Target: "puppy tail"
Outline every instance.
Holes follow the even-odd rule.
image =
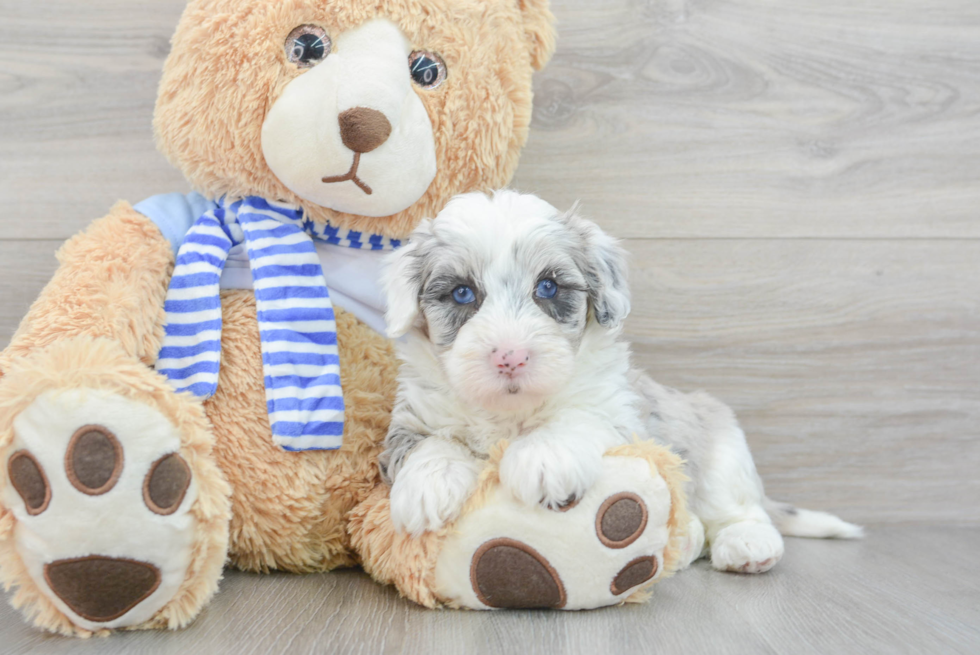
[[[856,539],[864,537],[864,527],[846,522],[834,515],[823,512],[797,508],[790,504],[774,501],[765,497],[763,505],[781,535],[798,537],[819,538]]]

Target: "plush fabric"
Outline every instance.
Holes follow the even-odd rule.
[[[390,341],[335,304],[338,351],[345,398],[343,445],[338,450],[291,453],[278,449],[271,438],[255,297],[250,289],[221,290],[221,371],[216,393],[205,401],[177,392],[153,368],[164,334],[165,300],[181,226],[164,229],[123,202],[59,250],[59,268],[28,313],[0,360],[0,580],[16,589],[12,602],[39,628],[83,637],[110,628],[178,628],[192,620],[215,591],[225,559],[243,570],[310,572],[363,563],[366,570],[426,607],[454,601],[440,596],[434,577],[447,535],[445,531],[413,539],[394,533],[387,515],[387,491],[376,465],[395,396],[397,364]],[[457,193],[503,187],[513,172],[531,120],[531,71],[544,65],[555,46],[552,19],[544,0],[191,0],[178,26],[160,87],[154,123],[159,147],[205,198],[259,196],[300,206],[313,222],[400,239]],[[305,70],[289,62],[284,40],[298,26],[314,24],[336,37],[377,17],[401,30],[409,48],[439,56],[446,66],[446,81],[430,89],[414,87],[431,124],[437,172],[425,192],[408,208],[386,217],[345,214],[301,199],[273,174],[263,154],[261,129],[273,105]],[[47,561],[16,537],[65,509],[68,493],[78,525],[98,526],[99,508],[90,499],[113,499],[135,512],[131,539],[119,539],[112,551],[57,555],[62,562],[89,556],[112,557],[115,580],[136,569],[119,562],[146,562],[161,570],[161,588],[170,585],[166,602],[148,618],[135,609],[101,625],[72,618],[51,584],[35,571]],[[175,435],[171,452],[152,453],[123,428],[114,431],[125,457],[146,456],[132,465],[104,495],[90,496],[73,489],[59,468],[69,435],[51,432],[51,449],[38,454],[42,437],[25,450],[46,468],[47,480],[39,482],[22,457],[18,486],[7,482],[8,462],[17,449],[14,426],[18,416],[50,396],[83,413],[103,407],[137,408],[116,413],[159,417]],[[140,523],[185,520],[188,538],[182,569],[139,539]],[[70,597],[82,612],[115,613],[150,589],[145,578],[125,593],[112,583],[113,602],[88,595]],[[670,489],[671,503],[666,528],[674,536],[684,524],[670,457],[640,452]],[[475,510],[488,503],[496,484],[491,466],[469,506]],[[351,144],[364,151],[382,137],[376,115],[359,141],[349,134]],[[92,566],[67,566],[54,585],[91,576]],[[661,556],[662,576],[671,572],[677,548],[667,545]],[[44,435],[44,412],[35,412],[36,435]],[[622,579],[635,580],[650,571],[635,569]],[[97,393],[103,405],[87,403],[85,393]],[[362,165],[385,147],[363,153]],[[153,215],[158,205],[140,205]]]
[[[163,334],[163,304],[173,260],[171,248],[154,224],[126,203],[120,201],[106,217],[94,221],[85,231],[68,240],[57,253],[59,267],[21,322],[9,345],[0,355],[0,370],[6,370],[11,362],[32,352],[76,336],[103,337],[114,341],[129,355],[146,364],[155,362]]]
[[[267,112],[260,140],[266,165],[283,185],[306,202],[329,210],[376,218],[398,213],[413,205],[428,189],[439,170],[433,128],[422,99],[426,95],[444,92],[440,89],[419,89],[411,78],[407,60],[412,47],[399,27],[387,17],[376,17],[338,33],[329,26],[317,25],[317,29],[335,33],[329,56],[289,83]],[[328,107],[336,113],[336,129],[323,129],[324,113],[310,111],[310,107]]]
[[[379,485],[380,479],[376,464],[394,400],[397,367],[391,343],[341,309],[337,313],[338,344],[340,348],[341,372],[348,400],[342,449],[335,451],[319,451],[297,454],[282,451],[271,442],[261,374],[261,357],[254,298],[248,291],[227,291],[222,294],[224,367],[218,391],[205,405],[215,433],[215,455],[233,488],[229,552],[232,563],[245,570],[264,572],[277,569],[299,572],[321,571],[357,563],[346,529],[346,514]]]
[[[338,248],[326,241],[315,239],[314,244],[326,284],[329,289],[332,303],[345,309],[379,333],[385,333],[385,303],[379,282],[382,260],[386,253],[386,249],[360,248]],[[189,194],[172,193],[154,196],[134,205],[134,209],[152,220],[167,239],[176,255],[190,227],[203,214],[213,208],[214,203],[193,192]],[[253,278],[245,249],[242,245],[231,248],[219,283],[221,289],[253,289]],[[322,231],[327,225],[316,225]]]
[[[178,389],[206,399],[217,390],[221,351],[220,278],[231,248],[244,244],[253,278],[262,348],[263,372],[273,440],[286,451],[337,449],[343,432],[344,409],[334,310],[314,244],[314,238],[338,247],[378,250],[392,249],[399,241],[315,224],[305,219],[301,209],[255,197],[238,200],[223,199],[193,224],[181,245],[165,303],[167,315],[163,344],[155,367]]]
[[[515,170],[520,151],[527,138],[531,115],[531,73],[546,64],[556,41],[546,0],[382,0],[378,2],[303,0],[191,0],[173,39],[173,50],[165,65],[154,121],[159,149],[181,170],[196,190],[208,197],[260,195],[302,205],[312,218],[352,229],[378,232],[395,238],[404,237],[422,218],[434,215],[451,196],[464,191],[488,190],[506,185]],[[388,18],[400,27],[414,47],[440,53],[448,68],[447,82],[430,92],[418,92],[432,125],[438,171],[425,194],[408,209],[381,219],[337,212],[303,201],[273,176],[262,152],[260,128],[268,111],[291,81],[305,72],[284,66],[283,38],[298,24],[320,24],[336,35],[376,17]]]
[[[187,624],[216,591],[227,552],[231,489],[215,458],[214,439],[201,405],[187,397],[174,394],[166,381],[123,350],[116,340],[81,335],[62,340],[4,367],[4,383],[0,387],[0,456],[5,460],[14,441],[13,421],[42,394],[53,392],[64,394],[79,390],[96,390],[151,407],[175,426],[179,435],[181,457],[187,462],[195,479],[197,498],[189,510],[195,522],[186,575],[173,596],[143,627],[177,628]],[[13,510],[0,507],[0,579],[6,587],[17,586],[12,602],[39,627],[66,635],[89,636],[92,631],[71,621],[29,575],[24,561],[16,550],[17,519]],[[5,486],[6,466],[0,469],[0,489]],[[132,503],[143,503],[141,494],[133,493]],[[50,508],[32,520],[41,519],[55,507]]]
[[[667,578],[689,563],[683,552],[689,536],[682,460],[664,447],[651,442],[639,442],[611,449],[605,454],[603,475],[586,496],[564,512],[524,506],[500,487],[499,463],[508,444],[497,443],[460,518],[439,530],[414,539],[393,531],[386,488],[377,488],[351,514],[349,528],[354,549],[363,555],[365,569],[377,580],[395,585],[403,596],[423,606],[480,609],[510,606],[506,604],[489,605],[479,583],[483,580],[493,586],[493,579],[481,580],[481,555],[490,549],[526,552],[530,557],[501,556],[488,570],[490,575],[514,565],[522,576],[546,570],[557,586],[550,592],[547,580],[514,599],[518,607],[532,607],[538,599],[554,597],[556,609],[581,609],[648,600],[650,584]],[[631,541],[611,547],[601,542],[597,520],[606,500],[625,492],[643,502],[649,517]],[[626,588],[615,590],[615,580],[633,582]],[[509,584],[500,586],[512,596],[517,585]],[[638,576],[643,568],[649,577]]]

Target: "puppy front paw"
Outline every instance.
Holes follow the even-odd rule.
[[[427,531],[435,531],[458,516],[463,506],[475,488],[481,467],[480,462],[459,452],[453,444],[446,444],[435,438],[429,438],[422,442],[409,457],[393,483],[390,494],[390,512],[393,525],[396,530],[416,537]]]
[[[540,504],[550,509],[558,509],[582,497],[600,475],[602,468],[602,452],[590,444],[557,444],[551,441],[527,438],[511,445],[505,453],[500,464],[500,481],[516,498],[529,505]]]

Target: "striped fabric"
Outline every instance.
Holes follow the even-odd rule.
[[[305,217],[302,208],[252,197],[236,201],[220,200],[194,223],[180,248],[165,304],[166,316],[165,335],[156,367],[180,391],[188,391],[204,399],[216,393],[220,364],[221,310],[219,288],[221,274],[231,248],[244,242],[252,274],[260,334],[268,413],[274,441],[286,451],[338,449],[342,442],[344,410],[334,313],[313,239],[344,247],[385,251],[400,246],[400,241],[315,223]]]

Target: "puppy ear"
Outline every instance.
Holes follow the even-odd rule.
[[[525,35],[530,51],[532,65],[536,70],[540,70],[547,64],[554,52],[556,45],[556,32],[554,26],[554,17],[549,8],[549,0],[516,0],[523,16]]]
[[[423,256],[425,243],[431,236],[430,221],[425,219],[412,234],[408,243],[395,250],[386,260],[381,279],[386,295],[387,307],[385,316],[388,338],[400,338],[416,325],[420,312],[419,298],[423,282],[424,270]]]
[[[577,215],[577,205],[565,215],[564,219],[571,230],[580,236],[582,247],[580,268],[585,278],[594,316],[599,324],[608,328],[618,328],[626,319],[631,309],[630,294],[628,282],[628,260],[626,251],[620,246],[618,241],[604,232],[594,223]]]

